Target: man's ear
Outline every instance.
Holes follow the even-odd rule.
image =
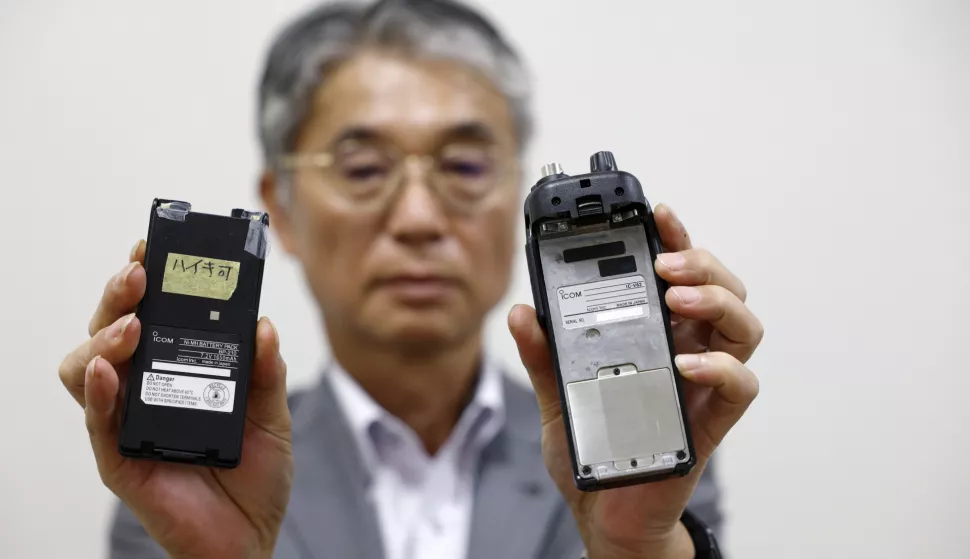
[[[289,198],[284,195],[293,193],[281,193],[280,188],[287,188],[287,185],[280,185],[275,174],[270,170],[264,170],[260,178],[259,188],[262,201],[269,214],[271,227],[275,232],[286,252],[292,255],[295,249],[292,227],[292,222],[288,207],[283,204],[283,200]]]

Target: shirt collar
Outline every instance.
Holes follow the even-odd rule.
[[[467,440],[454,441],[463,447],[470,443],[479,448],[483,447],[501,428],[505,420],[503,372],[491,359],[485,358],[483,362],[473,398],[463,411],[452,436],[461,436]],[[373,464],[379,459],[373,436],[375,424],[399,422],[367,393],[359,383],[335,361],[328,374],[335,396],[352,432],[366,465]],[[479,430],[462,426],[481,423]]]
[[[329,379],[339,406],[345,417],[365,464],[372,464],[376,457],[375,450],[369,438],[371,426],[381,421],[386,411],[335,361],[328,372]]]

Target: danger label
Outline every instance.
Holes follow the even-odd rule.
[[[235,392],[235,381],[152,372],[144,372],[141,391],[141,399],[145,404],[153,405],[230,413],[233,409]]]
[[[569,329],[588,327],[600,324],[649,317],[649,310],[645,278],[640,275],[561,287],[555,291],[564,328]]]

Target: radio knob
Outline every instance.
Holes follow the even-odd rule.
[[[600,151],[590,157],[590,169],[592,173],[615,171],[617,170],[616,161],[611,151]]]

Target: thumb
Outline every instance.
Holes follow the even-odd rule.
[[[279,352],[280,344],[278,333],[275,327],[269,319],[264,317],[259,320],[256,331],[256,348],[247,409],[247,415],[250,421],[273,434],[290,441],[290,416],[287,402],[286,365]]]
[[[690,236],[686,228],[679,218],[667,204],[658,204],[654,211],[654,216],[655,222],[662,245],[667,252],[678,252],[692,248],[692,244]]]
[[[558,387],[547,337],[538,322],[534,308],[524,305],[515,305],[510,312],[508,318],[509,329],[516,343],[521,360],[527,371],[535,392],[543,426],[561,417]]]

